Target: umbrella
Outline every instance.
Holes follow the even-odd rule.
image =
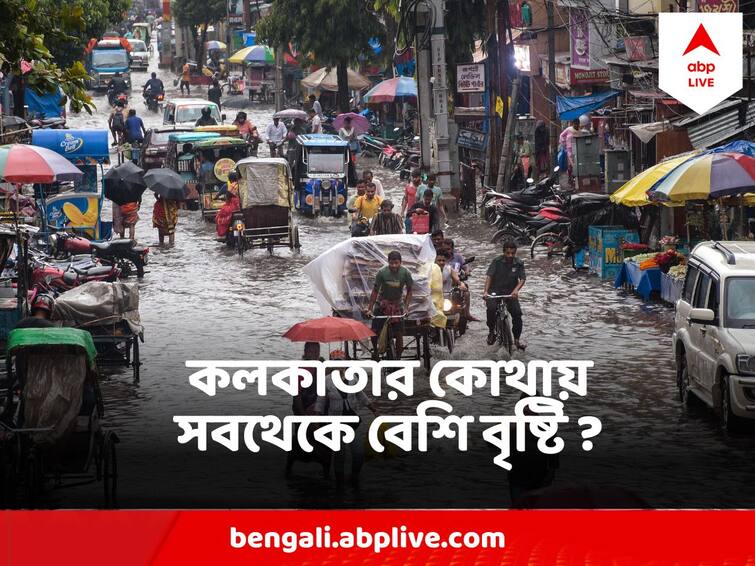
[[[325,90],[330,91],[338,91],[337,69],[335,67],[331,69],[322,68],[309,75],[300,81],[300,84],[308,88]],[[354,70],[349,68],[347,72],[349,90],[360,90],[371,87],[371,81]]]
[[[81,171],[61,155],[43,147],[21,144],[0,145],[0,178],[10,183],[40,183],[47,184],[59,181],[74,181],[79,180],[84,176]]]
[[[104,180],[113,183],[129,183],[137,185],[145,186],[143,177],[144,173],[144,170],[136,165],[131,161],[128,160],[123,163],[108,170],[103,177]]]
[[[154,191],[156,195],[167,200],[185,200],[190,192],[184,181],[179,174],[170,169],[164,168],[150,169],[144,176],[144,180],[150,190]]]
[[[333,127],[337,132],[342,127],[346,118],[351,118],[351,123],[358,134],[363,134],[369,131],[370,127],[370,122],[366,117],[360,114],[350,112],[348,113],[339,114],[335,119],[333,123]]]
[[[308,116],[306,112],[302,110],[296,109],[287,109],[275,113],[273,118],[288,119],[297,119],[307,120]]]
[[[726,152],[710,152],[686,161],[675,168],[653,185],[648,193],[651,200],[661,201],[684,202],[690,200],[701,200],[711,198],[718,198],[750,191],[755,187],[755,158],[742,153]]]
[[[213,40],[211,41],[207,41],[206,44],[206,49],[209,50],[224,50],[228,47],[227,46],[226,44],[220,41]]]
[[[144,184],[133,184],[125,182],[121,182],[110,180],[104,180],[104,196],[116,204],[121,205],[139,201],[145,189]]]
[[[631,179],[612,194],[610,198],[612,202],[630,207],[641,206],[647,205],[651,202],[647,196],[647,192],[655,183],[677,167],[695,156],[690,154],[672,159],[662,162],[643,171]]]
[[[402,98],[417,98],[417,85],[415,80],[410,77],[398,77],[383,81],[368,91],[363,98],[365,102],[370,103],[392,102]]]
[[[283,336],[294,342],[327,342],[356,341],[375,336],[374,332],[364,323],[351,319],[328,316],[321,318],[298,323],[291,327]]]
[[[270,47],[263,45],[254,45],[240,50],[233,54],[228,60],[229,63],[234,63],[238,64],[246,62],[247,63],[269,65],[275,64],[275,56],[274,52]]]

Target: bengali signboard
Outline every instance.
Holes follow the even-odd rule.
[[[462,93],[485,92],[485,66],[483,62],[478,64],[469,64],[457,65],[457,92]]]
[[[654,58],[655,56],[650,38],[647,36],[639,36],[637,37],[628,37],[624,38],[624,44],[627,57],[629,61],[642,61]]]
[[[570,11],[570,37],[571,67],[586,69],[590,69],[590,29],[589,14],[587,10],[571,8]]]
[[[474,151],[483,152],[485,149],[487,142],[487,134],[477,131],[465,129],[459,129],[457,137],[457,145]]]
[[[239,25],[244,23],[244,0],[228,0],[228,20],[229,24],[234,25]]]
[[[738,12],[739,10],[738,0],[697,0],[697,12],[714,13],[719,13]]]

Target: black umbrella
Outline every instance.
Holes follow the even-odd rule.
[[[104,175],[103,179],[106,181],[126,182],[131,184],[145,186],[143,178],[144,174],[144,170],[136,165],[131,161],[125,161],[124,163],[112,168]]]
[[[117,204],[122,205],[131,202],[139,201],[146,187],[143,176],[145,172],[130,161],[127,161],[122,164],[112,168],[104,175],[104,196]]]
[[[178,173],[170,169],[164,168],[150,169],[143,177],[149,189],[155,192],[156,195],[167,200],[185,200],[189,194],[189,190],[185,182]]]

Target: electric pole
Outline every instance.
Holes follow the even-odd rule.
[[[438,171],[438,184],[444,193],[450,192],[452,174],[449,147],[447,75],[445,52],[445,0],[433,0],[435,8],[435,20],[433,24],[431,39],[433,79],[433,105],[435,117],[435,134],[438,151],[437,159]]]
[[[548,65],[548,80],[549,84],[548,89],[550,101],[549,137],[550,153],[552,160],[556,156],[559,131],[557,129],[558,120],[557,113],[556,102],[558,94],[555,82],[555,38],[553,4],[555,0],[545,0],[547,17]]]

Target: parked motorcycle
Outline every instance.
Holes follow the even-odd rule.
[[[139,244],[134,240],[128,239],[118,239],[102,242],[96,242],[64,232],[60,232],[51,235],[49,239],[51,254],[57,258],[66,258],[80,254],[90,254],[104,261],[118,266],[122,277],[127,277],[135,272],[138,278],[142,278],[144,274],[144,267],[148,261],[149,248]]]
[[[31,288],[37,289],[43,292],[62,293],[90,281],[114,282],[120,277],[120,269],[114,265],[99,265],[90,260],[76,261],[71,261],[65,264],[56,264],[39,257],[32,256],[29,261],[30,277]]]

